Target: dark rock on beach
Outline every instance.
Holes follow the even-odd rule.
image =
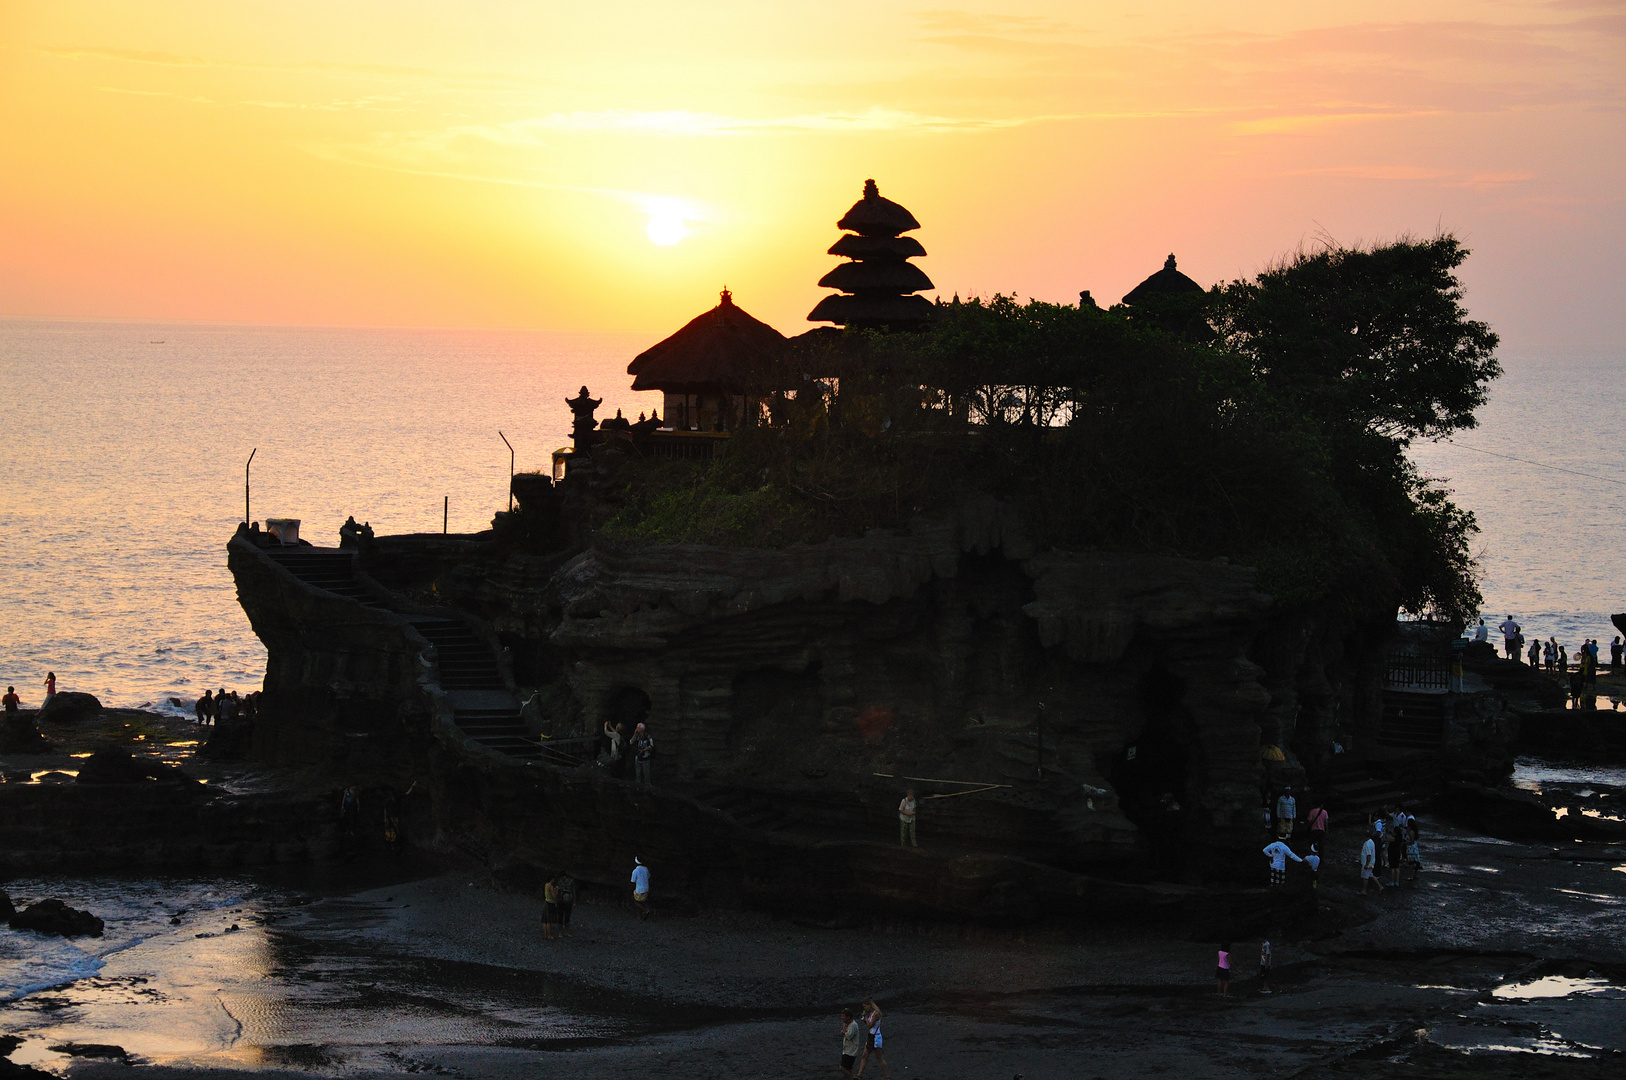
[[[0,890],[0,920],[9,921],[15,914],[15,908],[8,894]]]
[[[11,916],[9,924],[13,930],[31,930],[41,933],[66,937],[84,936],[101,937],[105,925],[102,920],[89,912],[75,909],[56,899],[47,899],[33,904]]]
[[[98,698],[91,694],[80,692],[61,692],[48,699],[39,711],[38,716],[39,723],[75,721],[89,718],[101,712],[103,707]]]
[[[0,726],[0,753],[15,754],[38,754],[50,752],[53,745],[40,734],[35,724],[33,713],[20,711],[7,716]]]
[[[122,784],[139,783],[148,780],[177,783],[197,783],[177,767],[144,758],[137,758],[125,749],[109,748],[94,752],[79,769],[78,779],[79,783],[109,784]]]

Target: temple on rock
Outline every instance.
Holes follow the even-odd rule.
[[[874,179],[866,180],[863,195],[836,224],[847,232],[827,252],[848,259],[819,280],[818,285],[841,290],[840,294],[824,297],[808,316],[808,321],[825,322],[862,329],[911,329],[925,326],[934,317],[934,305],[916,292],[935,288],[927,275],[907,260],[927,254],[918,240],[900,235],[919,228],[920,224],[904,206],[880,196]]]

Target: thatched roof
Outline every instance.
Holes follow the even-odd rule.
[[[871,296],[834,294],[826,296],[808,316],[809,321],[827,321],[850,326],[887,326],[902,327],[919,325],[930,321],[936,316],[936,309],[932,302],[918,295],[898,296]]]
[[[1166,260],[1164,268],[1150,276],[1123,297],[1123,303],[1133,305],[1156,296],[1206,292],[1203,287],[1177,269],[1175,256],[1171,253]]]
[[[844,235],[828,250],[829,254],[857,259],[892,258],[904,259],[926,255],[925,248],[913,237],[867,237],[849,233]]]
[[[702,387],[751,387],[786,340],[778,330],[754,318],[733,303],[730,291],[723,289],[718,306],[690,321],[675,333],[637,356],[629,365],[628,372],[636,377],[632,389],[693,392]]]
[[[819,280],[818,286],[835,288],[848,292],[883,292],[895,295],[935,288],[926,274],[911,263],[899,261],[871,261],[849,262],[838,265]]]
[[[837,222],[839,228],[868,237],[894,237],[903,232],[919,228],[919,223],[909,211],[893,201],[880,197],[874,179],[865,181],[863,197]]]

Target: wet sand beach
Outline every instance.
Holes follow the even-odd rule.
[[[25,1040],[12,1059],[76,1076],[173,1076],[434,1074],[464,1076],[836,1076],[836,1011],[873,994],[884,1006],[887,1060],[895,1075],[924,1077],[1480,1075],[1617,1076],[1626,1046],[1626,859],[1594,844],[1572,852],[1478,836],[1423,817],[1427,870],[1416,885],[1355,896],[1355,832],[1335,827],[1322,887],[1324,936],[1275,941],[1275,994],[1264,996],[1252,977],[1258,942],[1233,942],[1238,975],[1229,1001],[1214,994],[1214,944],[1113,927],[1023,930],[880,927],[828,930],[740,912],[661,913],[643,924],[613,892],[586,896],[567,940],[542,941],[538,898],[496,891],[470,868],[361,888],[335,881],[291,885],[241,880],[235,893],[216,882],[52,882],[71,903],[76,891],[127,898],[146,888],[167,912],[163,889],[214,892],[224,908],[202,901],[134,946],[111,953],[96,976],[12,1003],[2,1029]],[[351,868],[354,874],[422,875],[424,869],[383,863]]]

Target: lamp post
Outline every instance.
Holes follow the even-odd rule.
[[[499,435],[510,450],[511,461],[510,464],[509,512],[513,512],[513,497],[512,484],[515,468],[515,456],[514,449],[505,436],[499,429]]]
[[[257,451],[257,446],[251,451],[251,455],[245,464],[245,510],[244,525],[251,523],[250,502],[250,467],[253,459]]]

